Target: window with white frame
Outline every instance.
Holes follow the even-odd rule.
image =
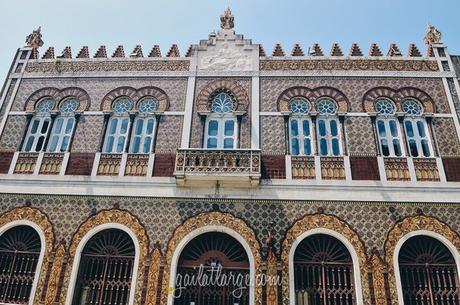
[[[310,104],[306,98],[300,97],[296,97],[291,100],[289,104],[289,109],[291,113],[291,117],[289,119],[289,127],[290,149],[291,155],[295,156],[300,155],[309,156],[313,154],[312,143],[313,143],[312,132],[312,126],[311,119],[308,115],[310,110]]]
[[[398,120],[394,117],[396,110],[395,104],[390,100],[386,98],[378,98],[374,103],[375,110],[377,113],[376,126],[381,154],[386,157],[399,157],[403,155],[401,144],[401,135]]]
[[[76,125],[75,112],[79,108],[80,104],[77,99],[72,97],[64,100],[59,106],[60,114],[54,121],[49,144],[48,149],[49,152],[65,152],[69,151],[71,139]]]
[[[134,121],[133,128],[131,136],[130,153],[141,153],[146,154],[151,153],[153,145],[156,125],[156,120],[154,116],[154,112],[158,110],[158,102],[155,98],[151,97],[145,97],[139,102],[137,107],[139,112]]]
[[[338,108],[337,103],[333,100],[329,98],[320,98],[316,103],[316,111],[318,112],[317,127],[317,137],[319,152],[319,156],[338,156],[342,155],[340,141],[341,134],[340,129],[340,125],[339,121],[337,117],[337,112]]]
[[[112,107],[113,113],[108,122],[104,144],[103,149],[103,153],[124,153],[126,149],[127,141],[129,135],[130,125],[130,120],[129,113],[133,107],[133,103],[128,97],[123,97],[118,99],[113,103]]]
[[[405,133],[410,156],[413,157],[431,157],[433,153],[432,152],[430,140],[428,132],[428,127],[426,121],[422,116],[423,112],[423,108],[420,102],[414,99],[410,98],[404,100],[401,104],[402,109],[405,113],[404,124]]]
[[[208,117],[206,121],[204,147],[212,149],[233,149],[237,147],[238,124],[236,116],[232,113],[234,106],[234,102],[232,96],[226,92],[219,92],[213,99],[211,105],[212,112]]]
[[[51,124],[51,112],[54,108],[55,103],[53,99],[49,97],[46,97],[39,101],[36,106],[35,111],[36,111],[34,116],[31,120],[29,126],[25,139],[22,150],[26,152],[41,152],[44,150]]]

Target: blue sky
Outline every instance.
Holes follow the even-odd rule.
[[[234,11],[236,31],[258,43],[262,43],[267,53],[270,53],[275,43],[281,43],[286,53],[289,53],[294,43],[300,43],[305,52],[313,42],[319,42],[325,52],[328,52],[333,42],[339,42],[346,53],[353,42],[357,42],[366,54],[371,43],[376,42],[384,53],[392,41],[397,44],[405,54],[409,43],[415,42],[424,52],[423,37],[427,23],[431,22],[443,32],[443,41],[448,45],[451,54],[460,54],[460,41],[458,33],[460,26],[460,0],[454,0],[294,0],[116,0],[68,0],[64,1],[50,0],[0,0],[0,35],[2,43],[0,50],[0,76],[3,82],[16,49],[24,44],[25,36],[41,24],[45,44],[40,54],[49,46],[54,46],[58,56],[66,45],[71,45],[74,57],[83,45],[88,45],[92,56],[101,44],[108,46],[108,53],[112,54],[115,47],[120,44],[124,45],[126,53],[130,53],[136,44],[142,44],[145,55],[154,44],[159,44],[164,55],[172,44],[177,43],[183,55],[189,45],[207,37],[210,31],[219,29],[219,16],[228,5]]]

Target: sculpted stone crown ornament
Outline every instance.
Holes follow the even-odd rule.
[[[38,49],[39,47],[43,46],[44,43],[42,39],[41,28],[40,26],[37,30],[33,30],[33,32],[26,37],[26,46],[30,47],[34,49]]]
[[[221,21],[221,29],[226,30],[230,30],[234,28],[234,17],[229,7],[224,12],[220,19]]]
[[[425,34],[424,40],[425,44],[430,45],[437,43],[440,43],[441,41],[442,34],[441,33],[437,28],[430,24],[429,24],[427,28],[426,35]]]

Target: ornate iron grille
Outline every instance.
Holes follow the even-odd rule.
[[[226,234],[213,232],[201,235],[192,240],[185,248],[180,256],[176,281],[175,299],[174,305],[249,305],[249,287],[247,281],[249,278],[249,261],[246,253],[243,247],[237,240]],[[202,279],[186,286],[184,280],[187,275],[189,278]],[[206,275],[209,281],[203,280]],[[223,279],[236,279],[227,281]],[[183,281],[179,283],[179,278]]]
[[[302,241],[297,248],[294,257],[295,296],[297,305],[350,305],[355,304],[355,299],[353,269],[352,259],[346,247],[338,240],[330,236],[322,234],[317,234],[309,237]]]
[[[0,303],[27,304],[29,300],[41,249],[41,242],[38,233],[32,228],[28,226],[17,226],[5,232],[0,238]]]
[[[404,243],[399,255],[399,260],[401,281],[405,305],[460,305],[459,285],[456,265],[453,257],[449,250],[439,241],[433,238],[425,236],[415,236]]]
[[[82,253],[76,287],[76,292],[74,298],[73,305],[124,305],[128,304],[134,264],[135,250],[134,243],[128,234],[123,231],[115,229],[109,229],[98,233],[89,240]]]

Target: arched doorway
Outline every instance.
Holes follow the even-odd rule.
[[[23,225],[19,225],[8,230],[0,236],[0,303],[21,304],[27,304],[30,298],[36,271],[41,251],[41,240],[39,235],[36,230],[29,226]]]
[[[174,298],[174,305],[249,305],[249,287],[250,265],[248,256],[244,248],[239,241],[227,234],[219,232],[209,232],[200,235],[191,240],[184,248],[179,258],[176,277],[176,286]]]
[[[455,260],[452,254],[444,244],[435,238],[423,235],[419,235],[410,238],[403,244],[399,252],[398,259],[402,290],[405,305],[460,305],[460,299],[459,280]]]
[[[88,241],[84,247],[81,255],[74,296],[72,305],[126,305],[129,301],[133,272],[135,257],[135,245],[128,233],[118,229],[107,229],[97,233]]]
[[[351,305],[356,304],[355,295],[355,287],[353,269],[353,261],[349,251],[343,243],[337,239],[329,235],[323,234],[314,234],[303,239],[296,248],[294,256],[294,269],[295,305]]]

